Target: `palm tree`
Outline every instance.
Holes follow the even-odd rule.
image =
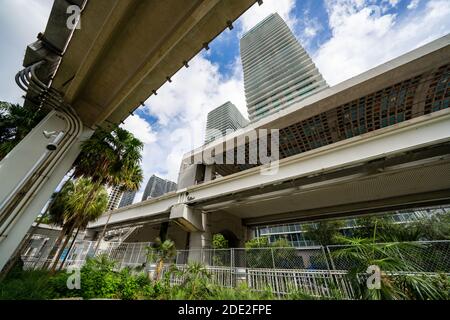
[[[40,121],[44,118],[47,112],[41,110],[37,110],[27,107],[23,107],[19,105],[0,101],[0,160],[4,158]]]
[[[57,264],[75,229],[78,230],[73,240],[74,242],[79,231],[85,229],[89,222],[97,220],[100,215],[106,210],[108,199],[108,195],[104,187],[99,188],[87,178],[80,178],[66,183],[56,197],[49,208],[50,220],[53,224],[61,225],[63,229],[59,238],[58,238],[55,246],[58,250],[51,269],[55,270]],[[95,197],[91,198],[92,190],[96,189]],[[65,237],[64,243],[60,245],[64,238]]]
[[[93,136],[82,144],[81,152],[74,165],[74,177],[90,177],[97,188],[93,188],[85,204],[89,203],[90,199],[94,198],[97,190],[103,185],[114,186],[119,186],[123,191],[128,190],[138,190],[143,178],[143,173],[140,164],[142,157],[141,153],[143,148],[143,143],[126,130],[117,127],[111,132],[100,129],[96,131]],[[110,213],[106,224],[99,238],[95,251],[96,252],[103,237],[107,227],[111,214]]]
[[[80,212],[76,218],[76,224],[77,231],[68,250],[69,253],[76,240],[79,231],[85,230],[89,223],[98,219],[105,211],[107,207],[108,201],[108,194],[105,188],[101,187],[99,191],[96,193],[96,197],[89,203],[87,207],[83,206],[84,211],[80,211]],[[90,189],[95,187],[90,181],[89,179],[84,178],[80,178],[80,184],[83,184],[82,187],[84,190],[83,194],[87,195],[90,191]],[[82,198],[75,198],[75,201],[79,201],[79,203],[84,203],[82,202],[86,200]],[[61,270],[68,256],[67,254],[60,266]]]
[[[55,258],[58,252],[64,237],[68,235],[69,229],[71,229],[71,225],[66,222],[66,217],[70,215],[69,207],[68,204],[70,200],[71,194],[73,194],[75,187],[73,180],[68,180],[62,187],[59,192],[56,192],[52,195],[51,202],[47,209],[48,219],[49,224],[57,226],[62,227],[61,231],[53,246],[53,247],[48,256],[52,259],[51,257]],[[52,261],[47,261],[43,267],[44,269],[48,268]]]
[[[162,242],[158,236],[155,241],[154,246],[148,248],[148,261],[156,261],[157,265],[155,276],[155,281],[159,281],[164,264],[171,259],[176,256],[176,250],[175,243],[171,240],[168,239]]]
[[[374,233],[373,239],[365,238],[348,238],[342,237],[339,239],[344,246],[332,253],[333,258],[342,260],[351,265],[349,272],[349,279],[353,286],[356,292],[356,298],[373,300],[388,299],[444,299],[448,298],[448,284],[446,289],[440,289],[445,287],[444,283],[448,283],[448,276],[442,278],[432,275],[432,276],[421,273],[420,263],[412,259],[405,258],[411,253],[424,248],[420,244],[404,242],[376,243],[374,240],[376,238]],[[377,266],[381,269],[380,285],[380,289],[369,289],[362,277],[369,266]]]
[[[199,262],[190,262],[184,271],[181,275],[184,280],[182,284],[186,291],[191,293],[190,294],[188,299],[192,299],[196,297],[198,292],[204,291],[208,282],[211,278],[211,275],[206,268],[206,267]]]

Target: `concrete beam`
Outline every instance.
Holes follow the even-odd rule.
[[[445,109],[440,111],[419,117],[332,144],[280,160],[277,175],[261,175],[261,167],[258,167],[217,179],[203,184],[190,187],[186,189],[192,199],[189,203],[194,203],[198,204],[209,199],[214,199],[222,195],[236,194],[242,191],[268,186],[301,177],[322,173],[326,171],[367,162],[383,156],[387,157],[411,150],[450,141],[448,130],[450,126],[450,109]]]
[[[203,49],[203,44],[209,42],[227,28],[227,21],[233,21],[252,5],[256,0],[188,0],[184,1],[174,0],[159,1],[155,0],[142,1],[122,0],[97,0],[88,2],[81,16],[82,29],[75,31],[51,86],[65,94],[66,100],[73,105],[84,122],[90,126],[101,124],[105,121],[116,124],[123,120],[155,91],[183,66],[183,61],[188,61]]]
[[[286,197],[291,193],[300,193],[295,200],[305,204],[301,199],[310,195],[315,190],[323,190],[319,197],[323,206],[330,193],[326,193],[330,186],[344,184],[348,187],[351,182],[355,189],[360,183],[370,190],[370,179],[388,183],[393,187],[399,186],[394,190],[400,202],[405,193],[420,193],[413,196],[418,199],[425,193],[449,189],[448,168],[448,160],[445,153],[450,137],[447,130],[450,126],[450,108],[426,115],[369,133],[281,160],[277,175],[260,175],[260,168],[251,169],[188,188],[163,197],[120,209],[113,213],[112,219],[116,224],[127,223],[139,219],[150,219],[163,212],[169,212],[174,205],[179,204],[189,205],[201,210],[210,211],[226,211],[238,217],[244,217],[239,210],[262,216],[275,211],[280,214],[292,211],[289,207],[295,199]],[[418,181],[416,177],[428,177],[432,172],[436,177],[432,185],[428,184],[419,186],[410,181]],[[372,198],[366,202],[386,199],[386,206],[392,205],[384,195],[379,199],[373,199],[378,193],[366,191]],[[352,195],[347,193],[347,198],[338,200],[356,203],[365,201],[355,199],[346,199]],[[92,225],[97,227],[104,223],[104,219]],[[252,196],[247,195],[248,199],[240,194],[252,192]],[[273,185],[280,185],[281,189],[274,190]],[[290,182],[298,178],[299,185]],[[215,204],[215,208],[210,207]]]
[[[260,217],[243,219],[243,223],[248,226],[263,225],[308,221],[317,221],[343,217],[358,217],[376,213],[381,214],[387,212],[392,212],[398,210],[416,208],[439,205],[446,205],[450,204],[450,189],[445,190],[423,193],[419,195],[414,194],[387,199],[360,202],[330,207],[318,208],[313,209],[288,212],[280,214],[262,216]]]
[[[203,232],[204,230],[202,212],[195,209],[184,204],[177,204],[172,207],[169,218],[177,224],[184,230],[188,232]]]

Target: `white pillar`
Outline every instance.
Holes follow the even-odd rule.
[[[68,116],[60,112],[52,111],[0,162],[0,214],[3,214],[0,224],[1,235],[0,240],[0,271],[14,252],[36,218],[42,210],[50,197],[71,167],[80,152],[81,142],[93,135],[93,130],[84,128],[72,118],[68,120]],[[24,206],[13,215],[1,204],[6,204],[11,197],[17,194],[17,186],[23,185],[24,180],[28,190],[36,190],[32,193],[24,195]],[[47,146],[53,140],[43,135],[43,131],[50,132],[64,132],[68,141],[65,145],[61,144],[53,151],[48,151]],[[39,163],[39,159],[49,159],[64,150],[59,161],[52,162],[44,167],[49,171],[35,171],[31,179],[27,179],[27,173],[36,169],[36,163]],[[72,129],[75,122],[79,129]],[[37,188],[37,181],[41,181]]]
[[[189,244],[189,254],[188,261],[196,261],[204,263],[207,263],[208,257],[209,257],[208,252],[202,249],[207,249],[211,248],[212,234],[211,236],[210,228],[208,222],[208,213],[202,213],[202,223],[204,231],[192,232],[190,233]]]

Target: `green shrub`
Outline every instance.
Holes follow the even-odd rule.
[[[129,269],[125,268],[120,272],[119,276],[120,280],[118,290],[118,294],[120,298],[126,300],[130,300],[137,299],[140,295],[140,289],[141,287],[140,278],[135,276],[131,273]]]
[[[50,274],[46,271],[40,271],[26,271],[20,272],[16,271],[13,275],[3,280],[0,284],[0,300],[37,300],[52,299],[56,295],[50,283]]]
[[[235,288],[228,288],[215,285],[211,287],[211,294],[208,299],[217,300],[273,300],[277,298],[273,293],[270,287],[268,287],[262,291],[257,291],[251,290],[244,282]]]
[[[218,233],[213,235],[212,244],[213,248],[216,249],[223,249],[228,248],[229,244],[228,245],[228,241],[222,234]]]
[[[61,271],[63,272],[59,272],[49,278],[49,285],[51,286],[54,293],[54,298],[58,298],[79,297],[80,295],[80,290],[78,289],[72,289],[72,290],[67,287],[67,281],[69,277],[71,274]]]

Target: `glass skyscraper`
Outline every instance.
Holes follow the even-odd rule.
[[[124,207],[130,205],[133,203],[136,193],[136,191],[127,191],[123,192],[118,208]]]
[[[208,113],[205,137],[205,144],[213,140],[218,137],[225,136],[227,130],[236,130],[244,127],[248,124],[248,120],[245,119],[235,105],[228,101],[224,104],[216,108]]]
[[[148,199],[157,197],[161,196],[166,193],[177,190],[177,184],[174,182],[160,178],[155,175],[152,175],[149,179],[143,194],[142,201],[144,201]]]
[[[299,43],[285,22],[278,14],[274,13],[263,20],[245,34],[240,41],[240,47],[244,76],[244,85],[249,118],[252,122],[274,113],[306,98],[328,87],[325,81],[308,54]]]

